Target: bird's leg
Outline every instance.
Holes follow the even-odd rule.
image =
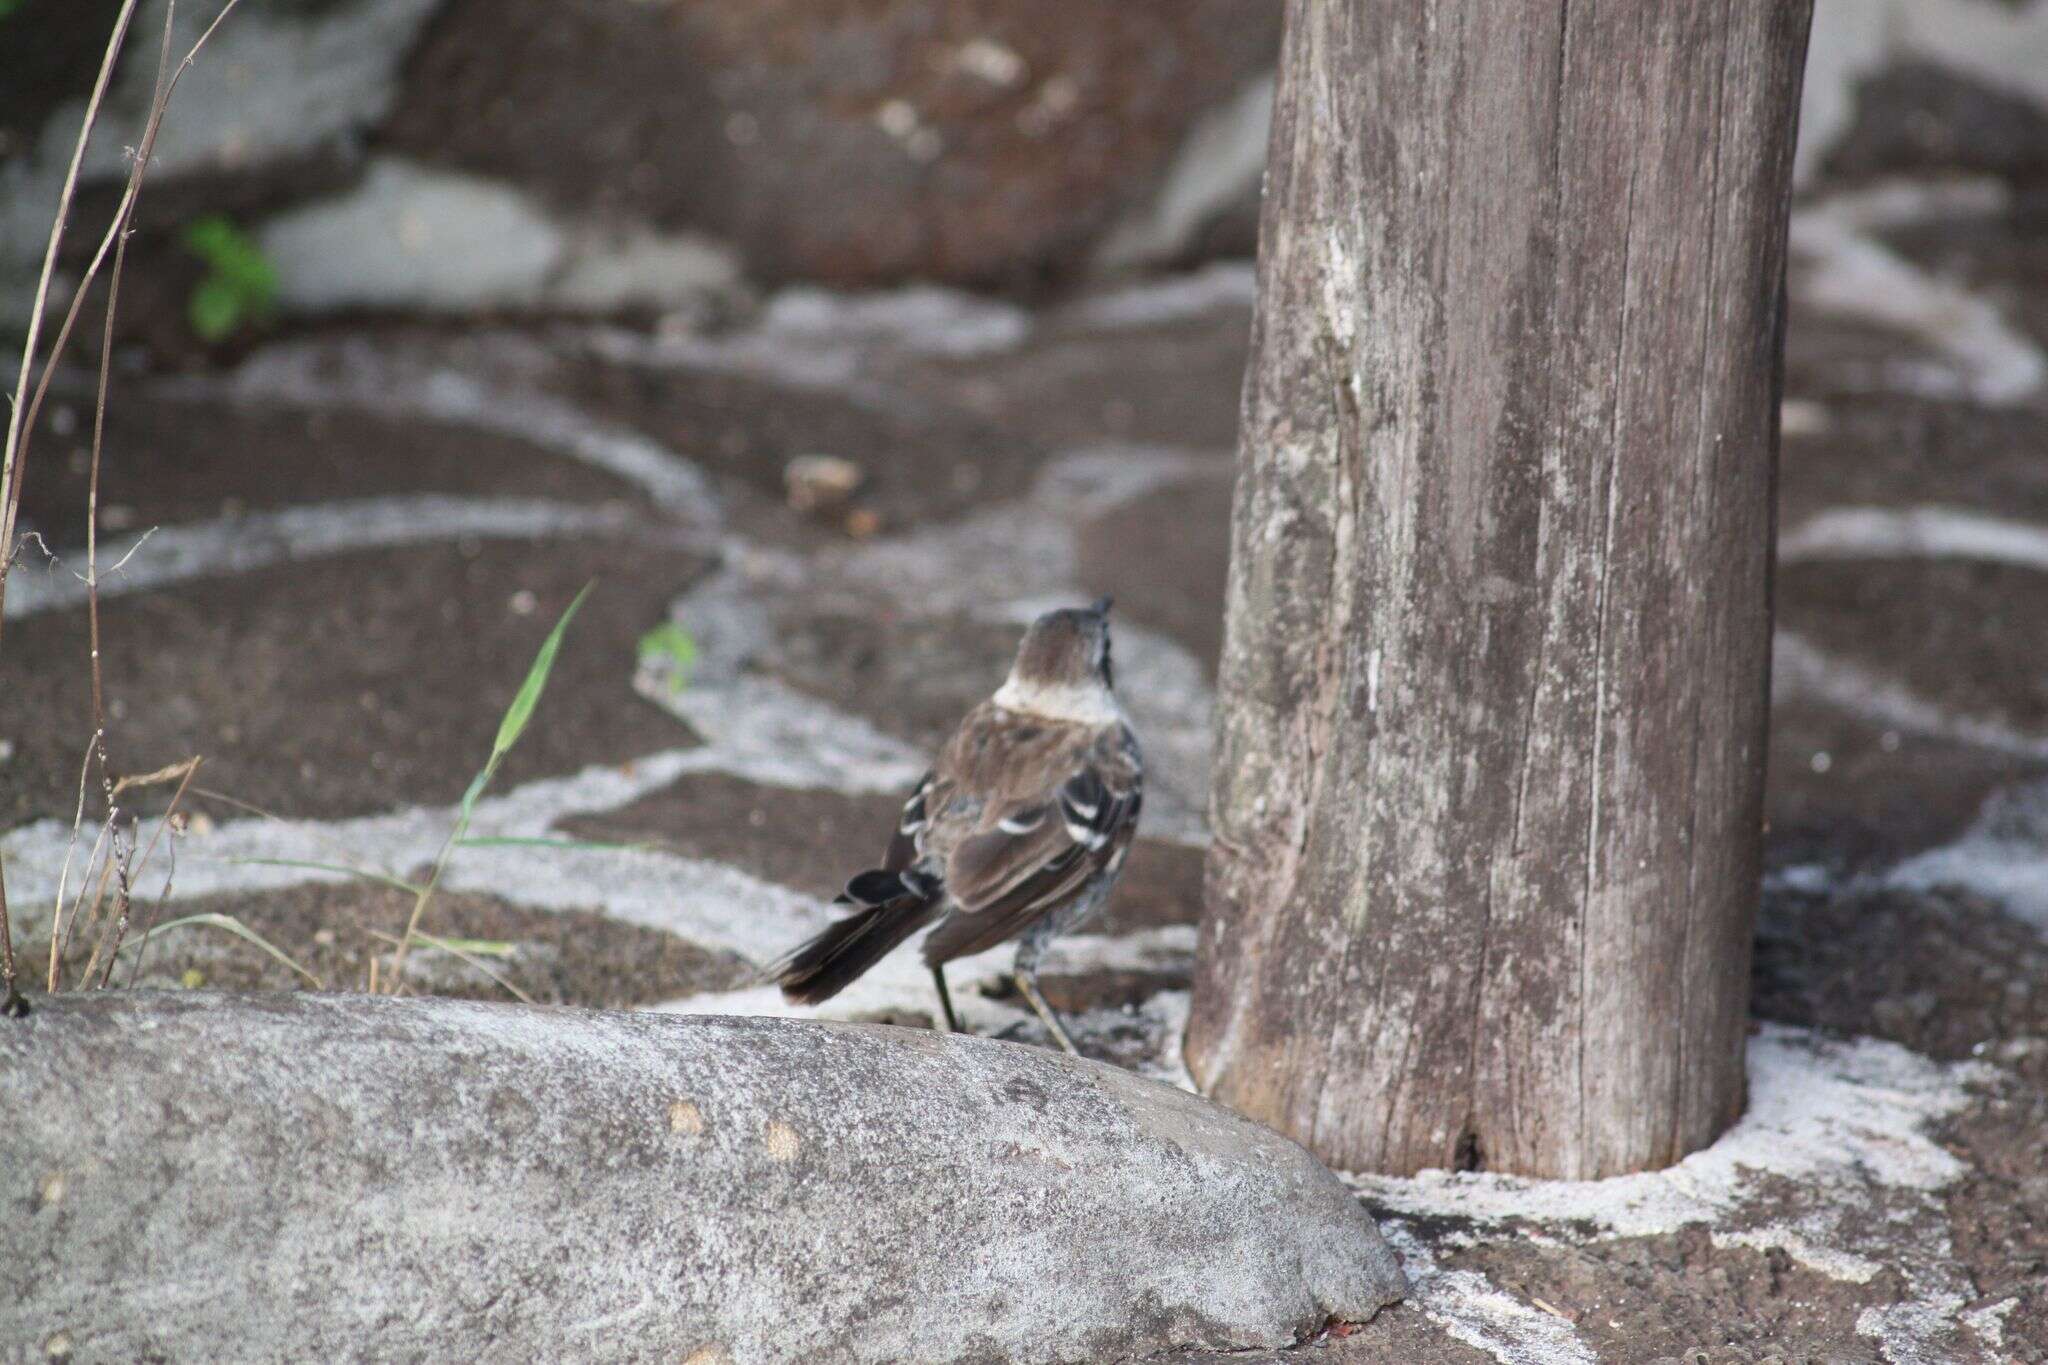
[[[1037,983],[1035,965],[1027,966],[1020,963],[1013,972],[1015,981],[1058,1045],[1067,1053],[1077,1056],[1081,1055],[1056,1014],[1042,996]]]
[[[942,1009],[948,1031],[954,1033],[964,1032],[957,1018],[943,973],[943,966],[935,963],[930,969]]]

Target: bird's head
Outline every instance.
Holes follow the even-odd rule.
[[[1114,697],[1109,622],[1111,599],[1105,596],[1086,608],[1053,610],[1038,617],[1026,631],[1010,674],[995,698],[997,704],[1013,710],[1064,720],[1105,723],[1122,717]]]

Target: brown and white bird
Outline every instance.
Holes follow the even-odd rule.
[[[1046,944],[1099,909],[1114,886],[1135,833],[1142,800],[1143,765],[1138,743],[1114,694],[1106,597],[1087,608],[1052,611],[1033,621],[1003,687],[966,717],[905,805],[881,867],[854,875],[835,903],[852,911],[768,969],[790,1002],[816,1004],[837,994],[920,928],[937,922],[922,946],[950,1030],[960,1031],[943,974],[944,963],[1016,939],[1015,982],[1061,1047],[1074,1053],[1073,1041],[1039,990],[1035,975]]]

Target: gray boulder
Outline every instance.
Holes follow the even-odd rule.
[[[1101,1362],[1182,1346],[1282,1345],[1334,1318],[1364,1320],[1404,1290],[1399,1266],[1349,1191],[1295,1144],[1197,1097],[1103,1066],[1017,1045],[880,1026],[516,1008],[433,999],[135,992],[53,999],[0,1036],[0,1341],[72,1359],[656,1359],[693,1362],[928,1361]]]

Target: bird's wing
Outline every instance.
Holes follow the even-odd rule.
[[[1141,769],[1127,731],[1046,751],[1040,773],[1013,770],[1006,798],[988,803],[975,831],[953,845],[945,867],[945,885],[954,909],[928,938],[924,950],[927,961],[939,962],[976,952],[1011,938],[1079,892],[1097,873],[1117,871],[1133,836],[1142,802]]]
[[[918,860],[923,836],[929,827],[932,807],[940,803],[934,800],[935,771],[927,771],[903,807],[884,858],[883,870],[893,873],[902,871]]]

